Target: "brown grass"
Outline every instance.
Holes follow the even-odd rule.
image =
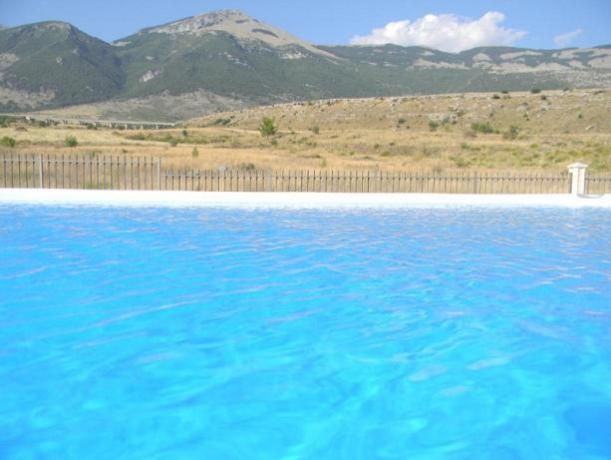
[[[162,157],[165,163],[181,167],[208,169],[221,167],[291,169],[411,170],[420,169],[440,171],[445,169],[482,170],[498,169],[559,170],[574,161],[585,161],[595,171],[611,171],[611,119],[608,115],[611,99],[611,91],[580,90],[568,92],[545,92],[546,98],[528,93],[514,93],[494,98],[492,94],[453,95],[325,101],[263,107],[212,116],[192,121],[180,129],[149,131],[114,131],[106,129],[90,130],[80,127],[63,126],[44,128],[26,126],[27,132],[16,127],[0,128],[0,137],[8,136],[17,139],[17,151],[36,153],[96,153],[118,155],[149,155]],[[264,116],[273,117],[279,129],[278,135],[263,138],[256,129]],[[64,147],[64,138],[73,135],[80,143],[76,148]],[[478,131],[477,123],[490,125],[496,133],[486,135]],[[198,156],[192,155],[196,147]]]

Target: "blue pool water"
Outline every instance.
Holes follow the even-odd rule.
[[[0,207],[0,459],[611,459],[611,211],[546,209],[416,209],[397,211],[270,211]]]

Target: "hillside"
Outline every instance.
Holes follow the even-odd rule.
[[[89,113],[96,118],[155,121],[175,121],[217,112],[276,103],[324,99],[490,91],[606,87],[611,87],[611,46],[588,49],[541,50],[500,47],[479,48],[455,54],[420,47],[380,46],[317,46],[235,10],[225,10],[192,17],[146,29],[110,44],[98,40],[65,23],[51,22],[0,30],[0,111],[20,111],[71,106],[67,114]]]
[[[611,172],[611,118],[607,115],[611,102],[611,90],[574,90],[564,91],[452,94],[446,95],[356,99],[335,99],[314,102],[281,104],[222,113],[194,120],[174,129],[125,130],[61,125],[46,127],[14,122],[0,129],[0,138],[6,136],[16,139],[16,150],[31,153],[57,153],[110,154],[118,156],[154,155],[181,168],[235,168],[391,170],[485,170],[494,169],[563,170],[572,161],[585,161],[595,171]],[[263,117],[272,117],[278,130],[275,136],[264,137],[257,131]],[[63,142],[68,135],[78,138],[78,147],[67,148]]]
[[[47,22],[32,25],[0,30],[0,110],[18,110],[38,108],[42,106],[58,106],[96,101],[109,99],[119,94],[125,79],[124,73],[113,46],[86,34],[69,24],[61,22]]]

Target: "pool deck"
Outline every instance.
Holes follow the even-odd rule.
[[[218,192],[131,191],[46,189],[0,189],[0,204],[44,205],[51,206],[102,206],[125,207],[184,207],[257,209],[261,208],[276,209],[369,208],[393,209],[415,207],[557,207],[582,208],[611,208],[611,195],[577,197],[567,194],[491,195],[459,194],[348,193]]]

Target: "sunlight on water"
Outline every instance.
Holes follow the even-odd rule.
[[[611,459],[611,211],[551,209],[361,211],[357,212],[188,210],[0,207],[0,459],[156,459],[179,458],[234,459],[367,459],[382,458],[437,459]]]

